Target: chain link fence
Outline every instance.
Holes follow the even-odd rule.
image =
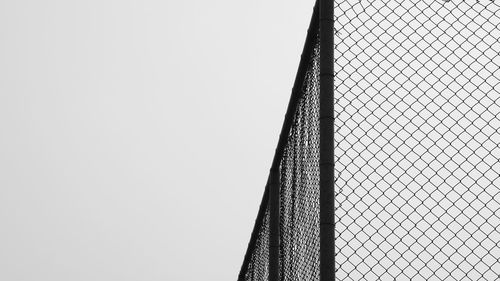
[[[367,1],[335,0],[335,119],[336,219],[336,279],[342,280],[500,280],[500,68],[500,8],[498,3],[490,1],[382,0]]]
[[[334,134],[335,164],[335,264],[336,280],[370,281],[379,280],[500,280],[500,3],[488,0],[443,1],[435,0],[334,0],[335,64],[334,100],[335,130]],[[319,39],[316,31],[311,50],[306,54],[307,68],[282,154],[279,159],[280,181],[280,281],[319,280]],[[240,276],[239,281],[263,281],[269,278],[269,215],[267,189],[261,210]]]

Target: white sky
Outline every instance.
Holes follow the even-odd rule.
[[[64,0],[2,0],[0,4],[0,280],[14,281],[236,280],[250,237],[293,83],[313,6],[314,0],[237,1],[107,0],[72,1]]]

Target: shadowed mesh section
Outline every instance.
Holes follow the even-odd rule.
[[[361,1],[335,0],[335,133],[336,211],[335,267],[337,280],[500,280],[500,132],[500,26],[500,4],[491,1],[385,0]]]
[[[281,164],[281,196],[280,200],[281,210],[280,238],[281,272],[281,280],[319,280],[319,251],[320,247],[319,234],[320,219],[319,214],[319,75],[319,44],[316,44],[303,89],[304,93],[296,112],[286,148]]]
[[[319,280],[319,43],[316,39],[315,47],[309,60],[308,68],[302,89],[302,94],[293,118],[293,122],[280,164],[280,214],[280,280]],[[267,210],[262,222],[257,221],[258,229],[258,237],[255,247],[251,250],[251,257],[249,265],[244,274],[244,280],[260,281],[268,280],[269,230],[269,210]]]
[[[268,280],[269,274],[269,212],[269,208],[267,208],[263,221],[260,222],[256,221],[259,225],[259,229],[257,241],[255,246],[252,250],[251,259],[247,269],[244,276],[245,280],[251,281],[264,280]]]

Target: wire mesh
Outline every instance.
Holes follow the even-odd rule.
[[[335,230],[335,280],[500,280],[500,5],[490,0],[441,1],[437,0],[334,0],[334,78]],[[298,104],[280,165],[280,281],[319,280],[319,43],[316,39]],[[256,222],[257,240],[249,249],[250,261],[242,270],[243,281],[269,280],[269,209],[262,218]]]
[[[314,48],[310,58],[302,87],[302,94],[294,114],[292,126],[289,133],[283,156],[280,163],[280,280],[319,280],[319,274],[319,42],[316,38]],[[258,236],[256,246],[252,249],[250,263],[244,274],[244,280],[253,281],[268,280],[269,230],[269,212],[267,209],[264,220],[258,223]]]
[[[336,181],[336,240],[336,280],[500,280],[500,274],[500,133],[500,79],[500,6],[492,1],[382,0],[368,1],[336,0],[334,12],[335,22],[335,132],[334,137]]]
[[[281,173],[281,197],[280,252],[281,280],[319,280],[319,252],[320,248],[319,231],[320,222],[319,211],[320,207],[319,202],[319,97],[319,43],[314,50],[303,88],[303,95],[295,114],[293,124],[283,158],[280,165]]]

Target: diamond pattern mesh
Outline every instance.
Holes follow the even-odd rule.
[[[335,76],[334,86],[335,214],[335,280],[500,280],[500,8],[499,4],[489,0],[442,1],[436,0],[334,0],[334,50]],[[319,45],[316,39],[303,86],[280,166],[280,281],[319,280]],[[256,223],[257,240],[248,250],[250,261],[242,270],[240,281],[265,281],[269,275],[269,209]]]
[[[490,1],[381,0],[367,1],[335,0],[335,115],[336,225],[336,279],[342,280],[500,280],[500,132],[500,69],[500,6]]]

